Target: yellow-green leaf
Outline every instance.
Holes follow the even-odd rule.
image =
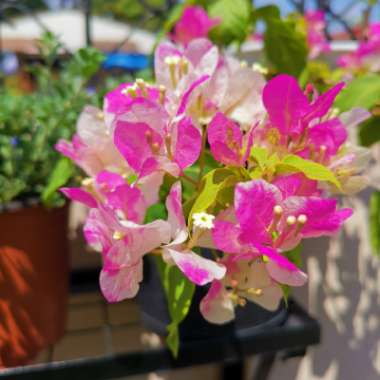
[[[295,155],[286,155],[282,160],[277,166],[277,172],[300,172],[310,179],[314,180],[321,181],[329,182],[333,184],[339,189],[341,189],[341,185],[332,171],[326,167],[321,164],[308,160],[307,160]]]
[[[67,182],[72,176],[74,172],[74,166],[72,162],[66,157],[62,157],[57,163],[52,172],[48,180],[47,185],[42,193],[42,199],[43,203],[47,206],[51,206],[53,197],[56,192],[60,187],[64,186]]]
[[[370,240],[372,247],[374,255],[380,256],[380,192],[376,191],[371,195],[370,204]]]
[[[171,319],[171,323],[167,326],[168,334],[166,342],[174,357],[177,357],[179,348],[179,334],[178,325],[184,320],[188,313],[190,308],[192,299],[195,289],[195,285],[187,279],[179,269],[175,266],[171,266],[165,263],[160,256],[156,256],[156,262],[162,284],[166,295],[168,308]]]
[[[250,157],[256,161],[261,169],[263,169],[265,166],[267,162],[268,158],[268,153],[267,149],[262,147],[256,146],[255,146],[251,148]]]
[[[225,168],[220,169],[215,169],[211,171],[204,176],[202,180],[202,188],[191,209],[188,220],[188,225],[191,226],[192,224],[192,215],[199,212],[206,211],[210,207],[215,204],[217,200],[218,194],[223,188],[231,186],[234,181],[237,183],[238,179],[232,169]]]

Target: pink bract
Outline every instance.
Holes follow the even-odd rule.
[[[262,255],[267,256],[271,264],[269,270],[276,280],[294,286],[302,284],[306,278],[302,272],[281,253],[282,249],[287,250],[294,248],[299,242],[303,238],[334,234],[338,231],[342,224],[351,214],[351,209],[336,210],[336,201],[315,197],[308,197],[282,192],[274,185],[262,180],[255,180],[236,185],[235,196],[235,208],[236,222],[217,220],[213,232],[213,236],[216,247],[226,252],[244,257],[258,257]],[[293,182],[299,182],[296,177],[290,176],[282,179],[282,186],[298,191],[299,186]],[[285,186],[287,180],[290,186]]]
[[[115,144],[126,160],[128,164],[139,176],[143,177],[152,173],[158,170],[166,171],[174,176],[179,176],[182,170],[194,163],[197,159],[200,153],[201,137],[199,130],[193,125],[191,119],[187,118],[181,118],[178,122],[168,125],[161,121],[158,122],[154,120],[149,124],[139,122],[137,123],[121,120],[117,120],[114,136]]]
[[[168,242],[170,235],[169,225],[164,220],[158,220],[144,225],[140,225],[133,222],[125,220],[119,221],[111,214],[109,210],[93,210],[98,211],[96,224],[88,223],[85,228],[87,238],[93,244],[100,243],[103,254],[103,267],[100,276],[100,283],[101,289],[104,295],[109,302],[117,302],[127,298],[134,297],[138,291],[139,285],[142,279],[142,260],[143,256],[163,244]],[[108,242],[112,242],[109,248]]]
[[[220,20],[216,18],[209,18],[208,14],[202,7],[196,6],[187,6],[184,10],[181,17],[174,27],[174,32],[172,35],[173,40],[181,44],[186,45],[194,39],[202,37],[206,37],[211,29],[220,23]]]
[[[234,305],[228,293],[225,289],[223,285],[220,281],[214,281],[211,286],[206,296],[202,300],[200,304],[200,310],[205,319],[212,323],[219,324],[223,324],[230,321],[234,319],[235,317]]]
[[[250,132],[244,136],[238,124],[232,120],[225,117],[225,115],[219,112],[216,115],[211,122],[207,130],[208,136],[208,141],[210,145],[211,152],[216,160],[226,165],[239,166],[243,166],[250,152],[250,149],[252,145],[252,136]]]
[[[354,72],[359,71],[363,71],[376,72],[380,70],[380,62],[379,58],[380,54],[380,23],[374,23],[369,25],[369,27],[365,37],[360,41],[356,50],[350,53],[340,56],[337,61],[337,64],[342,67]]]
[[[307,33],[307,41],[309,48],[309,58],[314,59],[322,53],[328,53],[331,49],[328,40],[326,39],[325,32],[326,26],[325,19],[325,15],[323,11],[318,10],[316,11],[310,11],[305,13],[305,18]]]
[[[105,169],[111,169],[128,172],[128,168],[122,157],[113,144],[112,133],[110,129],[105,126],[104,121],[104,115],[102,111],[92,106],[86,106],[80,116],[77,123],[77,133],[73,137],[72,142],[61,140],[55,145],[58,151],[72,160],[90,176],[95,175]]]

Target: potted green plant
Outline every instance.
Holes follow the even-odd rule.
[[[94,48],[81,49],[56,69],[61,46],[52,34],[45,34],[40,42],[40,52],[42,63],[30,67],[31,73],[36,82],[36,89],[33,93],[18,95],[13,94],[10,89],[2,89],[0,95],[0,280],[0,312],[2,316],[0,324],[0,366],[13,366],[27,363],[42,349],[54,343],[62,336],[65,327],[69,263],[67,235],[67,207],[62,197],[55,190],[74,177],[75,171],[69,160],[61,158],[53,147],[59,138],[68,138],[72,135],[78,115],[83,106],[88,103],[96,104],[98,95],[86,90],[90,78],[97,72],[104,56]]]

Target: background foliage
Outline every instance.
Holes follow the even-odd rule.
[[[44,191],[52,172],[60,159],[60,155],[53,147],[59,138],[70,138],[74,131],[78,116],[84,105],[88,103],[99,105],[102,94],[94,91],[88,86],[90,78],[97,72],[103,59],[103,55],[95,49],[91,48],[82,49],[77,52],[66,62],[62,63],[62,70],[56,70],[57,56],[60,45],[52,34],[45,34],[41,41],[40,52],[44,63],[33,65],[29,69],[36,82],[36,91],[29,94],[15,95],[6,89],[2,89],[0,95],[0,203],[5,203],[11,200],[38,196]],[[59,203],[58,194],[53,198],[49,198],[50,203]],[[73,172],[65,179],[69,179]]]

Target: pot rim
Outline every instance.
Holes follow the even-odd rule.
[[[35,197],[28,197],[21,200],[13,200],[9,202],[5,203],[0,203],[0,213],[11,212],[16,212],[23,209],[28,208],[35,207],[43,204],[41,202],[39,198],[40,197],[33,196]]]

